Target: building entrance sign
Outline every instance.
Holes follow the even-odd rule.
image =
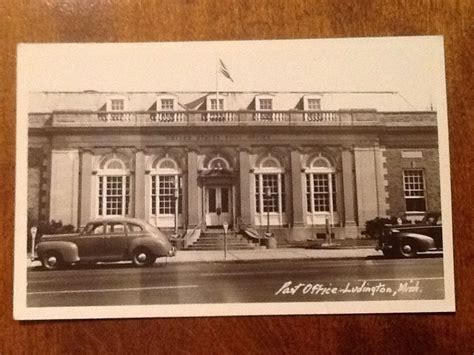
[[[210,186],[206,188],[206,210],[205,208],[206,216],[206,224],[208,227],[221,226],[223,223],[232,224],[232,215],[231,192],[231,188],[227,186]]]

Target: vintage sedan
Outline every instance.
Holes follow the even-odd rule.
[[[130,260],[137,266],[152,266],[158,257],[170,257],[176,255],[176,249],[172,246],[164,233],[147,222],[138,219],[117,217],[111,218],[98,219],[88,223],[80,234],[43,235],[36,246],[35,251],[35,259],[40,261],[45,269],[52,270],[69,265],[86,262],[102,262]]]
[[[389,224],[385,225],[379,238],[376,250],[381,250],[385,256],[392,257],[398,256],[408,258],[414,257],[420,252],[442,250],[443,246],[442,235],[442,231],[441,214],[437,212],[426,213],[422,221],[412,224]]]

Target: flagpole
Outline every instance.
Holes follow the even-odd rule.
[[[219,92],[218,87],[218,59],[216,56],[216,109],[219,110],[219,105],[218,96]]]

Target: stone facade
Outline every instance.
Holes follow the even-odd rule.
[[[439,209],[440,196],[436,117],[436,112],[384,111],[385,107],[349,109],[345,104],[338,108],[334,93],[327,95],[327,103],[333,110],[324,110],[325,93],[221,93],[223,106],[218,104],[213,93],[124,93],[118,94],[96,93],[36,93],[31,100],[29,140],[30,147],[28,201],[31,218],[60,220],[64,223],[82,226],[91,219],[108,215],[127,215],[143,219],[163,228],[183,234],[195,228],[213,228],[227,221],[235,230],[249,227],[262,230],[269,228],[280,238],[291,241],[313,239],[325,233],[326,223],[332,226],[336,238],[358,238],[366,221],[378,216],[399,215],[406,212],[405,205],[408,185],[404,183],[404,171],[409,170],[422,175],[423,188],[415,193],[423,194],[426,209]],[[372,96],[385,95],[392,111],[396,94],[366,93],[365,102]],[[308,106],[308,100],[320,100],[318,110]]]

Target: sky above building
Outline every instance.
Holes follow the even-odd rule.
[[[22,44],[19,49],[19,76],[27,85],[27,91],[82,91],[86,90],[107,91],[313,91],[397,91],[416,109],[422,110],[437,107],[445,101],[445,90],[443,44],[441,37],[392,37],[386,38],[251,41],[134,43],[108,44]],[[233,81],[221,74],[217,74],[221,68],[219,60],[223,62]]]

